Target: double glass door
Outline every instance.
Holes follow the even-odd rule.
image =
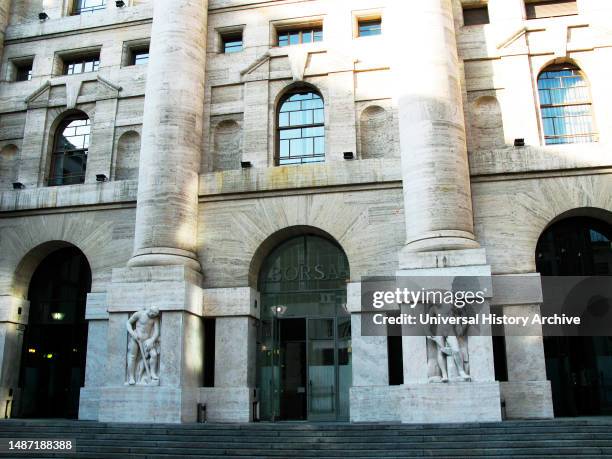
[[[323,421],[348,420],[348,394],[351,382],[350,349],[350,316],[337,317],[295,318],[276,318],[271,322],[272,345],[269,361],[261,365],[260,384],[260,400],[263,419],[274,420],[298,420]]]

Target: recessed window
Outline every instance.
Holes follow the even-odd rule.
[[[9,80],[14,81],[20,82],[25,81],[29,81],[32,79],[33,59],[31,58],[21,58],[19,59],[11,60],[12,67],[10,70]]]
[[[589,87],[579,67],[568,65],[555,65],[547,67],[538,77],[538,88],[543,129],[546,145],[595,142],[599,139],[594,128],[592,113],[592,107]]]
[[[74,0],[72,15],[78,15],[88,13],[106,9],[106,0]]]
[[[577,3],[576,0],[548,0],[544,1],[527,1],[525,5],[527,19],[533,19],[564,16],[573,15],[578,15]]]
[[[71,116],[62,121],[56,132],[49,179],[49,186],[67,185],[72,184],[84,183],[87,159],[91,130],[91,126],[90,119],[84,114]]]
[[[236,32],[224,34],[221,35],[222,46],[221,49],[223,53],[227,54],[239,52],[243,50],[243,35],[241,30],[240,32]]]
[[[143,50],[138,50],[133,53],[132,58],[132,65],[144,65],[148,63],[149,59],[149,52],[148,48]]]
[[[100,62],[99,53],[96,54],[66,59],[64,59],[63,75],[69,75],[78,74],[98,71]]]
[[[377,18],[373,19],[358,19],[358,37],[363,37],[381,35],[382,31],[382,22],[381,18]]]
[[[323,39],[323,31],[321,25],[316,27],[309,27],[278,31],[278,46],[281,47],[306,43],[321,42]]]
[[[478,25],[490,24],[489,14],[487,5],[482,6],[474,7],[465,7],[463,10],[464,26]]]
[[[288,94],[281,100],[278,113],[278,165],[299,164],[325,161],[325,147],[324,104],[321,95],[311,90],[295,91]]]

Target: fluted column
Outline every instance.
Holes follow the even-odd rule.
[[[201,270],[195,254],[196,244],[199,166],[202,143],[202,129],[206,48],[207,0],[155,0],[145,98],[135,235],[135,249],[128,266],[184,265],[193,269]]]
[[[404,52],[394,52],[392,68],[395,79],[395,94],[398,105],[403,185],[406,225],[406,251],[413,252],[474,248],[479,247],[474,238],[472,208],[459,67],[451,0],[394,1],[389,17],[391,45],[406,44]]]

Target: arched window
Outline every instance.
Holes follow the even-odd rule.
[[[548,66],[538,77],[538,85],[540,106],[545,141],[546,145],[594,142],[598,140],[593,124],[592,110],[589,86],[579,68],[569,64]]]
[[[321,95],[311,90],[301,90],[289,92],[280,102],[278,113],[278,142],[277,165],[283,165],[319,162],[325,161],[325,151],[324,104]]]
[[[49,186],[54,186],[84,183],[91,128],[90,119],[84,114],[81,114],[68,117],[61,123],[56,131],[51,163],[51,167],[49,179]]]

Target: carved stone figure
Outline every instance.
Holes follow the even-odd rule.
[[[468,372],[466,327],[454,325],[436,325],[432,330],[432,335],[427,336],[428,344],[428,354],[429,382],[440,383],[452,381],[470,381],[471,378]],[[445,316],[458,316],[462,315],[463,309],[459,309],[451,305],[447,306],[432,305],[429,310],[429,314],[434,316],[438,315]]]
[[[129,335],[129,339],[127,355],[127,379],[126,384],[131,385],[137,384],[142,385],[155,385],[159,384],[159,374],[158,370],[159,360],[160,314],[159,309],[155,307],[136,311],[126,322],[126,327]]]

